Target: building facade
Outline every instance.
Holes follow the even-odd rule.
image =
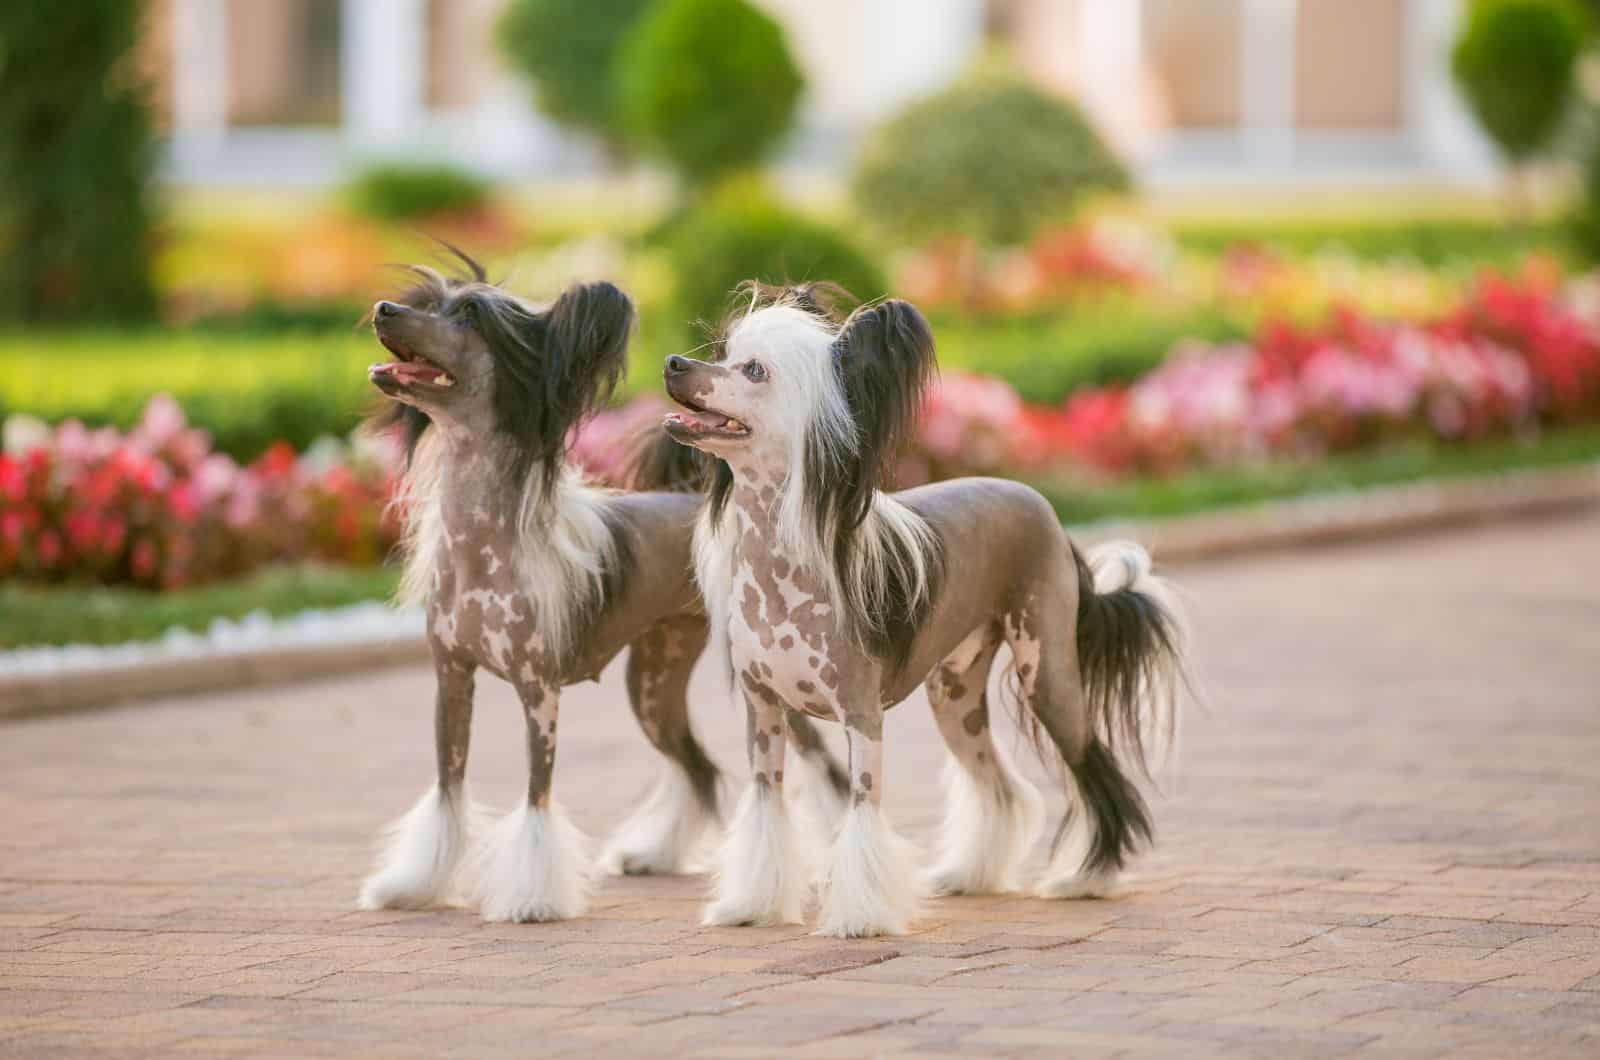
[[[1495,174],[1495,157],[1458,101],[1449,76],[1448,49],[1461,16],[1462,0],[757,0],[783,23],[809,83],[800,129],[781,161],[790,167],[831,168],[844,163],[863,132],[907,102],[951,82],[997,36],[1029,77],[1078,101],[1144,180],[1153,184],[1408,181],[1448,184],[1481,183]],[[146,57],[153,71],[175,179],[199,183],[321,183],[337,179],[352,165],[374,157],[444,158],[505,178],[531,180],[579,176],[599,165],[594,149],[539,116],[527,85],[501,67],[491,33],[504,0],[157,0],[149,8]]]

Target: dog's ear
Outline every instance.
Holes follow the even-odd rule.
[[[583,409],[610,396],[626,367],[626,351],[636,316],[632,300],[614,284],[602,281],[574,286],[562,294],[548,310],[546,354],[551,360],[553,371],[547,373],[552,381],[559,380],[562,387],[583,395]]]
[[[907,301],[889,300],[874,306],[858,309],[844,324],[833,346],[835,368],[856,429],[857,449],[862,471],[876,480],[892,463],[916,423],[926,388],[936,369],[934,342],[931,329],[922,314]]]

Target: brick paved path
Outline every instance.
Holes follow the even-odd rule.
[[[429,680],[414,668],[327,683],[0,726],[0,1054],[25,1056],[672,1055],[716,1056],[1019,1055],[1600,1055],[1600,519],[1591,517],[1198,567],[1180,573],[1193,601],[1215,708],[1189,725],[1184,776],[1158,812],[1162,843],[1126,899],[1057,904],[1026,898],[941,900],[913,937],[846,944],[789,929],[704,930],[696,925],[702,879],[609,881],[589,918],[561,925],[483,926],[466,912],[364,914],[351,908],[374,828],[409,804],[429,779]],[[646,785],[648,756],[627,718],[615,674],[565,700],[557,789],[582,826],[601,835]],[[891,716],[889,806],[908,834],[925,839],[937,814],[937,743],[923,706],[913,702]],[[506,688],[482,692],[472,775],[480,798],[504,801],[520,790],[520,721]],[[721,761],[737,765],[743,722],[704,681],[699,719]]]

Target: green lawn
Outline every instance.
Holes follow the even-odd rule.
[[[236,619],[259,609],[277,617],[305,610],[390,598],[395,590],[399,572],[390,568],[339,568],[305,567],[269,570],[245,580],[166,593],[139,590],[64,586],[0,585],[0,649],[30,645],[76,643],[106,644],[158,638],[172,628],[203,632],[216,617]]]
[[[1169,478],[1144,478],[1090,485],[1057,480],[1032,483],[1048,497],[1064,523],[1086,523],[1101,520],[1158,518],[1316,494],[1328,494],[1382,485],[1529,468],[1550,467],[1600,459],[1600,426],[1585,426],[1550,432],[1535,441],[1497,440],[1468,445],[1442,445],[1419,442],[1364,453],[1334,456],[1312,462],[1275,462],[1251,467],[1193,472]]]

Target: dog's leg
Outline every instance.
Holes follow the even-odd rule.
[[[1018,890],[1017,871],[1033,845],[1043,814],[1042,800],[1032,785],[1020,777],[992,736],[987,688],[990,669],[1002,637],[998,624],[977,629],[927,678],[926,689],[938,729],[950,753],[945,766],[946,808],[936,865],[927,878],[928,889],[936,894],[993,894]]]
[[[916,914],[920,895],[913,868],[914,852],[909,843],[896,834],[880,810],[884,783],[883,768],[882,709],[874,692],[877,686],[875,672],[873,681],[856,683],[854,703],[871,704],[842,711],[848,743],[852,802],[833,847],[823,893],[818,933],[842,937],[858,937],[905,933]]]
[[[525,803],[495,824],[478,850],[475,867],[480,914],[487,920],[524,922],[566,919],[580,915],[586,909],[589,879],[585,837],[573,826],[550,794],[555,758],[559,690],[554,682],[536,678],[517,682],[527,724],[529,783]]]
[[[1148,811],[1141,795],[1094,729],[1084,690],[1073,632],[1076,620],[1076,602],[1053,581],[1042,585],[1016,613],[1005,617],[1006,637],[1012,648],[1023,704],[1033,714],[1064,762],[1065,812],[1052,841],[1049,861],[1037,890],[1041,896],[1060,898],[1099,898],[1117,893],[1125,856],[1150,830]],[[1040,631],[1051,631],[1048,644],[1041,639]]]
[[[641,728],[653,746],[667,758],[667,769],[643,804],[617,829],[600,860],[608,872],[632,874],[669,874],[692,870],[693,859],[708,830],[720,820],[718,769],[706,754],[692,731],[687,699],[689,677],[708,637],[704,619],[692,617],[663,621],[632,643],[627,663],[626,682],[630,704]]]
[[[420,908],[447,903],[455,897],[458,870],[470,839],[468,832],[474,813],[467,800],[464,777],[469,745],[474,685],[474,667],[447,657],[437,657],[435,733],[438,781],[405,816],[391,826],[378,866],[364,882],[359,899],[361,909]]]
[[[747,743],[751,780],[739,802],[722,849],[713,899],[704,916],[705,925],[762,925],[802,922],[809,897],[811,872],[800,846],[800,839],[787,813],[782,793],[785,740],[782,703],[773,691],[746,673],[744,677],[748,724]]]
[[[801,790],[802,798],[820,818],[828,829],[836,829],[850,805],[850,784],[848,770],[828,748],[816,726],[803,711],[786,710],[788,734],[797,757],[807,771]]]

